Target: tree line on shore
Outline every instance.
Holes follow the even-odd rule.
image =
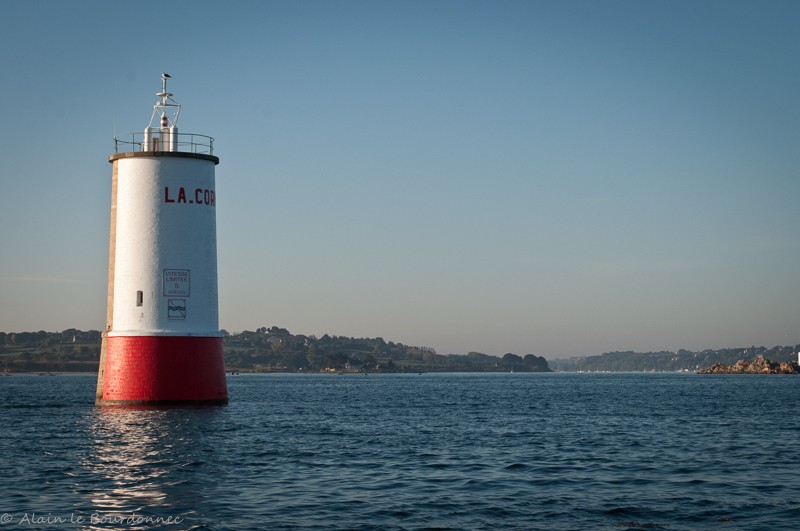
[[[528,354],[524,356],[508,353],[501,357],[474,352],[463,355],[454,354],[440,355],[432,348],[421,346],[410,346],[377,338],[355,338],[325,334],[321,337],[291,334],[288,330],[276,326],[231,334],[223,330],[223,345],[226,370],[238,372],[510,372],[549,372],[550,368],[543,357]],[[58,333],[44,331],[12,333],[0,332],[0,370],[7,372],[96,372],[100,355],[101,337],[100,331],[84,331],[69,329]]]
[[[531,354],[521,356],[509,352],[501,357],[475,352],[464,354],[438,354],[434,349],[422,346],[410,346],[378,338],[356,338],[326,334],[321,337],[292,334],[285,328],[273,327],[235,333],[222,332],[226,370],[242,372],[472,372],[548,372],[552,370],[568,372],[658,372],[697,371],[718,364],[734,365],[740,360],[754,361],[761,356],[777,363],[796,361],[800,346],[750,347],[695,351],[686,350],[638,353],[632,351],[604,353],[600,355],[551,360]],[[99,363],[101,340],[101,332],[69,329],[61,332],[39,332],[0,333],[0,372],[96,372]]]

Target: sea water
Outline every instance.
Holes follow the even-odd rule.
[[[0,529],[165,529],[169,530],[368,529],[800,529],[800,376],[661,374],[512,374],[294,375],[229,375],[229,405],[203,408],[98,408],[93,405],[96,375],[0,376]]]

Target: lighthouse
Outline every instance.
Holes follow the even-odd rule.
[[[215,168],[220,159],[213,154],[213,138],[204,135],[179,133],[177,125],[181,107],[167,90],[168,74],[164,73],[149,124],[143,131],[115,138],[115,153],[109,156],[112,173],[107,315],[107,326],[103,335],[96,395],[97,405],[225,404],[228,400],[218,313]]]

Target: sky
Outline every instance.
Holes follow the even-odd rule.
[[[169,89],[182,107],[179,130],[215,137],[220,327],[231,332],[278,326],[297,334],[369,337],[433,348],[439,353],[536,354],[552,359],[622,350],[649,351],[800,344],[800,128],[800,3],[793,1],[395,1],[61,2],[0,2],[0,117],[0,331],[105,329],[112,138],[147,126],[163,72],[171,73]]]

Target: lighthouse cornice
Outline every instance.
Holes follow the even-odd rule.
[[[109,162],[112,163],[118,160],[132,158],[152,158],[169,157],[190,158],[210,161],[217,165],[219,164],[219,157],[207,154],[186,152],[154,151],[133,151],[127,152],[115,153],[109,156]]]

